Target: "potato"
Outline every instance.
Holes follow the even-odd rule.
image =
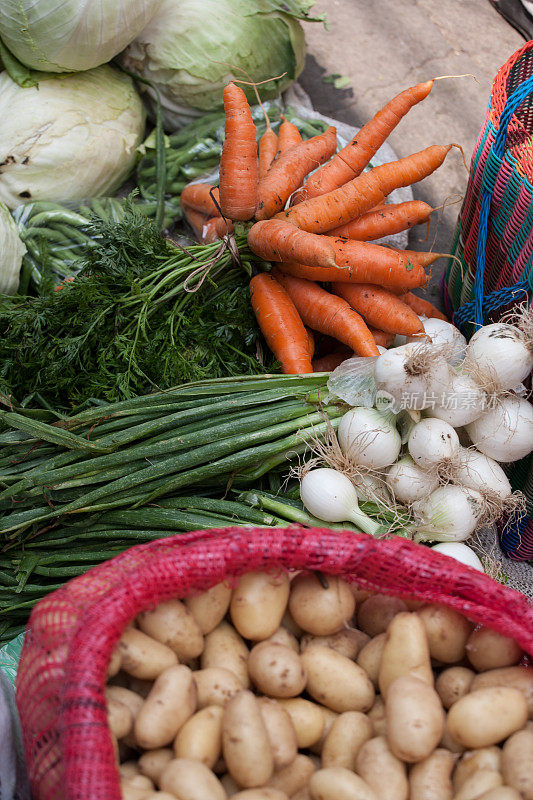
[[[407,800],[409,793],[409,786],[405,764],[393,755],[389,748],[385,737],[381,736],[370,739],[363,744],[359,751],[356,761],[356,772],[374,791],[381,800]]]
[[[288,800],[288,796],[286,794],[271,787],[263,787],[259,788],[245,790],[234,795],[237,800]]]
[[[222,724],[222,740],[223,754],[228,771],[242,788],[253,788],[265,784],[271,776],[274,768],[273,756],[266,727],[263,720],[257,698],[250,691],[244,690],[235,695],[226,706]]]
[[[289,602],[289,610],[296,624],[308,633],[319,636],[325,636],[336,633],[342,629],[351,619],[355,610],[355,600],[348,584],[336,576],[327,575],[328,588],[326,590],[315,575],[298,574],[292,581]]]
[[[488,628],[480,627],[472,632],[468,640],[466,650],[469,661],[478,672],[512,666],[518,663],[524,653],[514,639],[502,635]]]
[[[453,784],[454,792],[458,791],[466,780],[478,770],[483,769],[500,772],[502,750],[498,747],[493,746],[464,752],[460,760],[457,765],[453,775]]]
[[[453,609],[440,605],[427,605],[415,612],[419,616],[425,627],[431,657],[445,664],[452,664],[463,660],[465,656],[465,649],[467,641],[472,631],[473,625],[461,614]]]
[[[160,780],[161,775],[164,768],[170,761],[174,759],[174,754],[172,749],[168,748],[160,748],[143,753],[138,760],[138,765],[142,774],[150,778],[154,783],[158,785]]]
[[[187,759],[173,759],[166,766],[161,775],[160,788],[174,796],[179,800],[226,800],[226,793],[221,783],[209,768],[200,762]]]
[[[266,698],[258,698],[260,712],[266,729],[272,752],[275,770],[282,769],[294,761],[298,750],[298,745],[296,731],[289,713],[281,706],[273,700]]]
[[[448,709],[459,699],[468,693],[471,689],[475,674],[473,671],[464,667],[450,667],[442,672],[437,678],[435,684],[435,688],[440,698],[444,708]]]
[[[329,767],[315,772],[309,782],[309,789],[312,800],[378,800],[378,796],[363,779],[351,771],[341,767]]]
[[[303,698],[291,698],[287,699],[281,699],[276,701],[289,713],[297,735],[298,748],[303,749],[310,747],[320,740],[325,726],[325,720],[320,706],[310,701]]]
[[[521,730],[509,737],[503,746],[502,763],[502,773],[505,784],[517,790],[525,800],[533,800],[533,733],[529,730]]]
[[[119,772],[122,778],[127,778],[132,777],[141,773],[139,766],[137,761],[128,761],[123,763],[119,767]]]
[[[312,800],[309,790],[308,786],[305,786],[293,795],[291,796],[291,800]]]
[[[200,761],[211,769],[214,767],[222,752],[222,719],[225,711],[221,706],[213,705],[204,708],[191,716],[182,726],[178,732],[173,745],[175,757]]]
[[[230,604],[230,614],[232,622],[240,635],[245,638],[254,641],[259,641],[267,638],[273,634],[279,627],[288,603],[290,581],[287,574],[278,570],[276,573],[250,572],[240,576],[233,592]]]
[[[235,781],[229,773],[225,773],[220,780],[225,790],[228,797],[232,797],[240,791],[239,787]]]
[[[383,650],[385,645],[386,637],[386,633],[381,633],[372,638],[361,650],[358,655],[356,660],[358,665],[365,670],[377,691],[378,683],[379,672]]]
[[[458,756],[464,753],[466,749],[463,745],[458,743],[450,734],[446,724],[443,735],[439,743],[439,747],[446,749],[452,753]]]
[[[206,591],[198,595],[189,597],[184,600],[185,604],[194,616],[203,635],[206,635],[216,628],[226,615],[231,601],[232,590],[229,582],[226,581],[221,583],[217,584]]]
[[[120,787],[122,800],[144,800],[151,792],[151,788],[137,786],[126,779],[122,779],[120,783]]]
[[[288,647],[298,653],[300,652],[300,645],[296,637],[285,626],[280,626],[273,634],[264,641],[274,643],[281,644]]]
[[[193,673],[194,680],[197,687],[197,705],[199,709],[212,705],[216,705],[225,706],[228,701],[238,692],[245,688],[233,671],[219,667],[211,667],[204,669],[198,670]]]
[[[121,668],[121,653],[117,646],[112,652],[108,666],[107,673],[107,677],[110,678],[114,676],[118,673]]]
[[[445,727],[445,715],[438,695],[434,689],[418,678],[406,675],[397,679],[390,685],[385,703],[386,711],[387,741],[392,752],[399,759],[408,763],[416,763],[428,757],[440,742]]]
[[[298,754],[293,762],[287,766],[273,774],[268,783],[268,785],[282,792],[291,797],[296,793],[307,786],[310,778],[315,771],[315,766],[311,758],[302,754]]]
[[[116,686],[107,686],[105,692],[108,703],[112,699],[124,704],[128,707],[132,715],[133,722],[132,729],[124,739],[124,742],[131,747],[136,747],[137,744],[134,732],[134,724],[137,716],[144,703],[144,699],[134,692],[124,687]]]
[[[292,616],[288,608],[287,608],[283,616],[282,621],[282,627],[286,628],[293,636],[298,639],[302,636],[303,632],[299,625],[297,625]]]
[[[204,646],[203,634],[197,621],[187,606],[178,600],[173,599],[160,603],[155,609],[142,612],[136,618],[141,631],[167,646],[176,653],[180,661],[192,659],[201,654]]]
[[[212,631],[206,635],[204,648],[201,658],[202,669],[217,667],[230,670],[237,676],[244,688],[248,688],[250,684],[247,666],[249,651],[241,637],[229,623],[223,621]]]
[[[155,791],[149,794],[144,797],[144,800],[176,800],[176,796],[167,792]]]
[[[166,670],[157,678],[150,693],[146,699],[136,718],[134,725],[135,738],[141,747],[145,749],[153,749],[162,747],[172,742],[179,729],[194,712],[196,708],[197,698],[197,691],[192,672],[189,668],[183,665],[177,665]]]
[[[133,714],[129,707],[122,702],[112,697],[107,697],[107,710],[108,724],[111,731],[117,739],[121,739],[128,735],[132,729],[133,725]]]
[[[384,701],[380,695],[377,695],[374,703],[367,715],[368,719],[371,721],[373,729],[373,736],[377,736],[386,735],[386,713]]]
[[[319,740],[308,748],[314,756],[319,756],[321,755],[324,742],[334,721],[339,715],[338,713],[324,706],[319,706],[320,709],[324,718],[324,728],[321,736]]]
[[[134,628],[129,628],[123,634],[118,645],[121,655],[122,670],[129,674],[141,679],[154,680],[166,669],[178,664],[178,659],[175,653],[168,647],[155,640],[141,631]]]
[[[122,777],[121,782],[126,785],[133,788],[142,789],[146,792],[154,791],[155,787],[154,784],[148,777],[143,775],[140,772],[136,774]]]
[[[466,695],[453,704],[448,712],[447,729],[451,736],[460,744],[469,749],[484,748],[502,741],[525,725],[527,718],[527,703],[522,693],[512,687],[492,687],[485,689],[481,689]]]
[[[520,690],[524,695],[528,704],[528,714],[530,719],[533,719],[533,668],[524,666],[513,666],[511,667],[489,670],[475,676],[471,686],[471,691],[494,686],[507,686]]]
[[[303,637],[300,642],[300,647],[302,652],[308,647],[313,644],[329,647],[344,656],[353,660],[355,660],[361,648],[370,641],[370,638],[362,632],[355,629],[344,629],[335,634],[327,636],[315,636],[307,635]]]
[[[423,622],[415,613],[407,612],[399,612],[390,623],[387,631],[378,674],[378,682],[381,695],[386,699],[389,687],[396,679],[402,676],[410,676],[418,679],[433,687],[434,681],[426,632]]]
[[[454,800],[475,800],[481,795],[499,786],[503,785],[503,779],[499,772],[492,770],[483,768],[476,771],[466,779],[454,796]]]
[[[248,671],[252,682],[262,694],[276,698],[283,698],[296,697],[304,690],[307,679],[307,674],[301,657],[291,649],[281,644],[262,642],[251,649],[248,661]]]
[[[500,786],[486,792],[479,796],[478,800],[522,800],[521,795],[514,788],[507,786]]]
[[[363,744],[371,738],[373,734],[372,723],[365,714],[355,711],[349,711],[340,714],[333,722],[323,744],[322,751],[322,764],[323,768],[339,766],[355,771],[356,758]]]
[[[429,757],[412,766],[409,774],[410,800],[452,800],[453,794],[451,775],[456,759],[455,755],[444,749],[436,749]]]
[[[385,632],[388,628],[390,623],[396,614],[407,611],[407,606],[401,599],[382,594],[375,594],[367,599],[359,606],[357,614],[357,627],[372,637]]]
[[[374,689],[370,680],[364,670],[352,661],[333,650],[320,646],[310,646],[301,656],[307,675],[306,690],[314,699],[329,708],[338,712],[351,711],[367,711],[372,707],[375,695]]]

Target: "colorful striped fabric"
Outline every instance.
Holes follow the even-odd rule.
[[[471,336],[479,325],[495,321],[519,303],[532,302],[533,294],[533,41],[529,41],[505,63],[494,79],[488,111],[472,156],[470,175],[451,250],[455,257],[449,261],[441,286],[444,305],[448,314],[467,336]],[[533,460],[530,456],[507,469],[514,490],[524,491],[528,502],[527,516],[519,521],[503,520],[499,527],[502,547],[507,556],[519,560],[533,560]]]

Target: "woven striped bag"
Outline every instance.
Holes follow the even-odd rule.
[[[494,79],[488,111],[472,157],[469,179],[452,246],[456,259],[450,261],[443,277],[442,288],[443,301],[448,314],[465,335],[470,336],[480,325],[496,321],[506,312],[523,301],[531,304],[533,287],[533,41],[529,41],[502,66]],[[528,502],[527,516],[518,521],[503,520],[500,529],[502,549],[508,557],[523,561],[533,559],[533,458],[529,456],[506,468],[514,490],[524,491]]]

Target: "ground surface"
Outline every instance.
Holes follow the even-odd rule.
[[[472,73],[477,77],[438,81],[428,98],[412,110],[390,137],[390,143],[400,158],[434,144],[457,142],[462,146],[468,163],[486,113],[493,78],[500,67],[525,41],[494,9],[487,0],[317,0],[315,10],[327,13],[330,31],[317,24],[306,24],[308,58],[300,81],[319,112],[353,125],[361,126],[382,106],[396,94],[409,86],[436,76]],[[434,207],[442,205],[446,198],[454,199],[464,194],[468,178],[459,151],[453,150],[440,170],[414,187],[415,199],[422,199]],[[439,223],[434,250],[448,252],[452,239],[460,204],[446,209]],[[438,282],[446,261],[442,259],[434,264],[429,291],[435,301],[438,296]],[[346,89],[338,90],[322,79],[333,74],[345,75],[350,81]],[[426,234],[417,229],[411,232],[409,246],[413,249],[426,249],[428,244],[419,240]],[[428,243],[433,243],[436,226],[433,222]]]

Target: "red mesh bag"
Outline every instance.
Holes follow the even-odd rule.
[[[533,655],[533,608],[526,597],[499,584],[482,574],[431,550],[398,537],[379,542],[366,535],[294,527],[286,529],[251,529],[235,528],[179,535],[133,548],[73,580],[37,604],[29,621],[17,678],[17,701],[22,724],[27,761],[34,800],[122,800],[111,738],[107,725],[104,689],[109,658],[126,624],[138,613],[172,597],[184,597],[204,590],[232,575],[272,568],[321,571],[357,581],[360,588],[447,605],[507,636],[514,637],[526,652]]]

